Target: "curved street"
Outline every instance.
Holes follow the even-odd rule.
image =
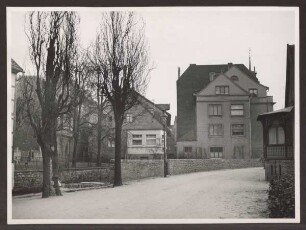
[[[129,182],[123,186],[114,188],[108,188],[68,193],[64,193],[62,197],[53,197],[46,199],[42,199],[37,195],[27,197],[21,196],[13,198],[13,219],[115,219],[180,219],[251,218],[267,218],[267,194],[268,184],[264,179],[264,168],[246,168],[244,169],[237,169],[202,172],[180,175],[170,176],[166,178],[158,178]]]

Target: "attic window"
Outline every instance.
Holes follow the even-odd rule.
[[[213,81],[215,79],[216,73],[215,72],[211,72],[210,71],[209,76],[210,81]]]
[[[231,80],[236,81],[238,81],[239,80],[237,76],[236,75],[232,75],[234,76],[231,76]]]

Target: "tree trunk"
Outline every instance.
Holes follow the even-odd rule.
[[[52,179],[54,183],[55,194],[56,196],[60,196],[62,195],[59,184],[59,168],[58,155],[56,149],[55,152],[56,152],[52,158],[52,172],[53,174]]]
[[[121,166],[121,143],[122,135],[121,137],[122,131],[122,125],[121,116],[117,116],[119,115],[115,116],[115,164],[114,185],[112,186],[120,186],[122,185]]]
[[[97,142],[98,146],[97,153],[97,164],[96,164],[99,168],[101,165],[101,130],[100,121],[99,121],[100,119],[98,118],[98,122],[97,137]]]
[[[50,178],[51,174],[50,169],[50,156],[45,152],[46,150],[41,147],[42,148],[43,164],[43,185],[42,194],[42,198],[48,198],[50,195],[50,188],[51,190],[50,182]]]
[[[102,130],[101,125],[102,108],[102,99],[99,95],[101,90],[99,86],[100,83],[98,82],[97,96],[98,102],[98,116],[97,133],[97,142],[98,146],[97,155],[97,164],[96,164],[99,168],[101,165],[101,134]],[[99,82],[99,79],[98,80]]]
[[[73,152],[72,155],[72,167],[75,168],[76,166],[76,158],[77,144],[78,140],[77,142],[77,137],[74,136]]]

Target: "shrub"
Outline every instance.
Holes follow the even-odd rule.
[[[268,199],[269,217],[272,218],[294,218],[295,214],[295,191],[294,176],[292,175],[284,175],[282,176],[273,178],[270,182],[270,184],[268,192]]]

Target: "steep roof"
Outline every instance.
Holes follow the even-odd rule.
[[[256,76],[256,72],[250,70],[243,64],[235,64],[233,65],[239,68],[239,69],[254,80],[258,83],[259,83],[259,81],[257,77]]]
[[[20,73],[18,72],[23,72],[23,70],[12,58],[11,60],[11,72],[15,74]]]
[[[188,140],[196,140],[196,123],[195,106],[196,102],[194,98],[194,93],[198,92],[204,88],[210,81],[210,72],[220,73],[224,73],[233,66],[235,66],[245,73],[251,78],[257,82],[259,82],[256,76],[255,72],[248,70],[249,69],[243,65],[245,64],[234,64],[228,63],[230,64],[206,65],[201,65],[191,64],[179,78],[178,77],[177,84],[177,131],[178,141],[185,141],[184,136],[188,137]]]
[[[281,109],[265,113],[258,115],[258,116],[257,120],[261,120],[264,116],[265,117],[277,114],[284,114],[289,113],[293,110],[294,106],[289,106],[291,107],[288,107]]]

